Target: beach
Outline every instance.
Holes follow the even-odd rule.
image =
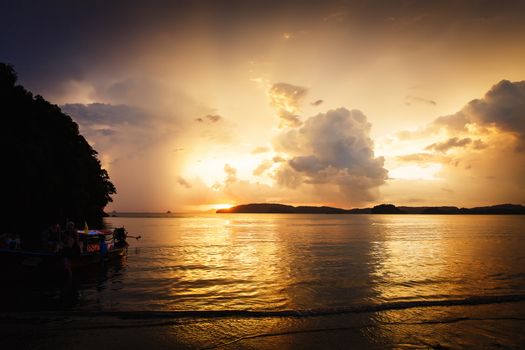
[[[519,349],[525,344],[524,325],[525,302],[494,305],[450,307],[415,308],[377,313],[368,313],[310,317],[264,317],[250,318],[238,317],[200,318],[144,317],[107,316],[83,314],[44,313],[15,315],[1,314],[2,338],[11,348],[30,349],[67,349],[117,348],[140,349],[152,347],[158,349],[299,349],[340,348],[379,349],[391,348],[402,349]]]
[[[233,214],[215,215],[141,214],[107,218],[107,225],[115,227],[125,226],[131,234],[141,234],[142,239],[131,241],[126,257],[114,264],[99,266],[68,281],[24,280],[21,285],[7,284],[2,290],[2,300],[9,300],[0,311],[1,335],[12,348],[49,349],[108,347],[139,349],[143,348],[234,349],[306,349],[351,347],[366,349],[399,348],[413,349],[500,348],[521,348],[525,342],[525,296],[524,269],[525,253],[524,216],[337,215]]]

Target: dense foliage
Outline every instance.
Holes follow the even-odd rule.
[[[17,76],[12,66],[0,62],[0,112],[1,120],[0,137],[2,168],[2,227],[0,231],[38,235],[44,226],[54,223],[64,224],[65,220],[71,220],[81,227],[86,220],[91,226],[100,226],[104,214],[103,209],[116,191],[106,171],[102,169],[96,152],[79,132],[78,125],[57,106],[50,103],[40,96],[34,96],[22,86],[16,84]]]

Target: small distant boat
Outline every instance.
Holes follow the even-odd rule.
[[[114,230],[78,230],[79,238],[82,247],[79,253],[67,256],[71,269],[75,270],[93,265],[118,259],[126,255],[128,244],[126,241],[127,233],[122,227]],[[45,271],[59,271],[64,270],[64,260],[66,257],[63,251],[56,252],[41,250],[32,250],[0,248],[0,266],[3,274],[5,272],[22,275],[28,272],[39,273]],[[140,237],[130,237],[139,239]],[[100,242],[104,242],[103,246]]]

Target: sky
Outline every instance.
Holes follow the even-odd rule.
[[[326,205],[349,208],[388,203],[413,206],[450,205],[470,207],[503,203],[525,203],[525,1],[199,1],[18,1],[5,0],[0,3],[0,61],[13,64],[24,87],[58,105],[79,124],[81,132],[98,153],[100,160],[118,190],[107,210],[126,211],[183,211],[206,210],[253,202],[276,202],[297,205]]]

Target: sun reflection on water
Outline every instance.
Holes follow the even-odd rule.
[[[120,310],[204,311],[197,326],[176,326],[173,331],[178,340],[187,339],[189,344],[207,346],[238,338],[247,334],[291,332],[325,327],[342,328],[349,324],[354,328],[340,331],[350,339],[383,345],[388,348],[403,346],[453,345],[446,337],[453,339],[455,326],[473,334],[476,328],[446,320],[495,315],[524,314],[516,304],[502,304],[472,307],[467,304],[453,307],[421,307],[427,301],[467,300],[472,297],[525,294],[524,265],[516,262],[525,261],[524,217],[418,215],[239,215],[230,214],[161,218],[107,218],[116,226],[125,224],[130,232],[140,233],[144,239],[133,243],[134,248],[128,251],[126,272],[108,281],[106,289],[83,291],[85,309],[110,306]],[[208,319],[205,312],[254,310],[258,312],[296,310],[299,314],[312,311],[328,312],[329,316],[288,318],[278,317]],[[242,346],[294,348],[293,337],[282,335],[242,340]],[[310,344],[338,346],[337,337],[325,338],[325,332],[300,335]],[[361,310],[382,305],[388,306],[380,311],[338,314],[340,310],[358,306]],[[439,323],[444,336],[432,334],[432,329]],[[484,330],[485,339],[499,335],[493,332]],[[471,335],[468,345],[476,344],[478,337]],[[500,327],[496,330],[506,335],[510,332]],[[516,324],[506,324],[513,330]]]
[[[398,218],[391,216],[381,216],[376,224],[381,226],[380,238],[371,244],[370,263],[374,266],[371,275],[373,287],[377,294],[378,301],[418,299],[437,296],[441,294],[445,295],[450,292],[449,286],[446,282],[446,275],[442,275],[445,266],[442,259],[446,256],[445,247],[442,238],[443,233],[439,231],[427,232],[428,218],[422,217],[414,219],[409,223],[397,220]],[[419,232],[418,236],[413,234]]]

